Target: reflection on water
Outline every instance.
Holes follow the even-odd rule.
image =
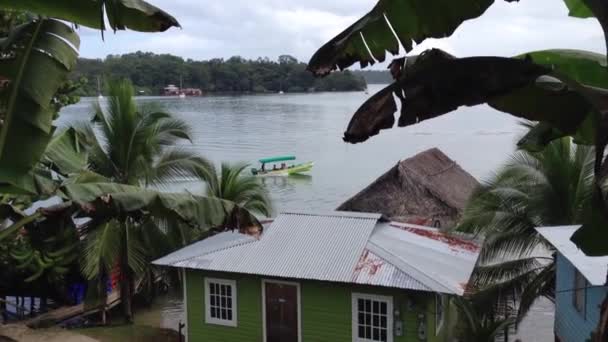
[[[164,107],[193,126],[194,143],[183,147],[195,150],[214,162],[249,162],[254,166],[259,158],[290,154],[296,155],[299,161],[314,161],[315,165],[309,176],[269,177],[260,179],[268,188],[274,201],[275,213],[284,210],[330,211],[366,186],[401,160],[429,148],[438,147],[478,179],[485,177],[508,158],[522,129],[514,118],[498,112],[487,106],[465,107],[452,114],[426,121],[414,126],[384,131],[363,144],[349,145],[342,141],[343,132],[356,109],[382,86],[372,86],[369,95],[362,92],[231,96],[219,96],[181,99],[177,98],[138,98],[139,102],[160,101]],[[59,126],[75,121],[88,119],[92,102],[97,99],[83,99],[81,103],[65,108],[58,121]],[[142,319],[152,321],[153,312],[158,313],[159,325],[176,328],[181,303],[168,301],[161,316],[158,310],[144,315]],[[171,190],[187,190],[194,193],[202,193],[205,187],[201,182],[185,181],[171,185]]]

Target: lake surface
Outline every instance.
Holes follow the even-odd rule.
[[[272,194],[277,213],[283,210],[310,210],[323,211],[332,210],[373,181],[400,160],[432,147],[438,147],[478,179],[483,179],[507,159],[522,131],[515,118],[497,112],[486,106],[467,108],[411,127],[388,130],[362,144],[351,145],[342,142],[342,134],[355,110],[381,86],[371,85],[369,95],[362,92],[191,97],[184,99],[164,97],[144,97],[137,100],[159,102],[168,110],[192,125],[194,133],[194,145],[188,146],[214,162],[247,162],[257,166],[257,159],[276,155],[295,154],[299,161],[314,161],[315,165],[309,177],[273,177],[264,179]],[[86,120],[90,115],[93,98],[84,98],[80,103],[63,109],[58,123],[62,125],[75,120]],[[176,186],[203,191],[201,184],[182,184]]]
[[[333,210],[351,196],[355,194],[401,160],[432,147],[437,147],[480,181],[486,178],[499,166],[507,160],[514,149],[515,143],[523,131],[515,118],[498,112],[487,106],[467,107],[450,114],[409,127],[386,130],[362,144],[351,145],[342,142],[342,135],[352,115],[364,101],[383,86],[372,85],[368,95],[363,92],[190,97],[185,99],[162,97],[138,97],[139,102],[155,101],[193,126],[194,142],[188,146],[214,162],[247,162],[256,165],[257,159],[276,155],[295,154],[300,161],[315,161],[311,176],[262,178],[272,194],[276,213],[289,210],[324,211]],[[548,341],[553,339],[553,304],[542,299],[522,323],[518,336],[525,341]],[[147,315],[150,325],[158,326],[158,315],[162,326],[175,329],[181,317],[181,307],[178,301],[169,301],[170,305],[161,306]],[[89,118],[94,98],[84,98],[80,103],[63,109],[58,125]],[[176,190],[186,188],[190,191],[204,191],[204,185],[196,182],[183,182],[175,185]]]

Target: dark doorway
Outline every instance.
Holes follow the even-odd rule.
[[[265,298],[266,342],[298,342],[298,319],[298,289],[297,285],[269,282],[265,282]]]

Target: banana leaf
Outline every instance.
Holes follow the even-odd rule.
[[[168,193],[145,189],[139,187],[119,184],[118,183],[76,183],[66,184],[60,189],[65,200],[71,200],[82,208],[84,215],[91,217],[105,217],[112,218],[124,216],[149,215],[159,218],[168,219],[176,219],[194,227],[209,229],[217,227],[228,223],[229,227],[223,228],[239,229],[248,228],[244,225],[251,224],[260,228],[263,227],[254,216],[232,202],[210,197],[193,195],[188,193]],[[234,222],[231,217],[247,217],[243,222]]]
[[[74,68],[78,57],[79,38],[72,28],[61,22],[54,20],[41,20],[25,24],[14,30],[11,35],[2,42],[2,54],[6,57],[0,60],[0,76],[10,80],[9,88],[1,94],[6,105],[4,113],[0,113],[4,121],[0,130],[0,187],[11,188],[27,193],[36,193],[31,181],[24,181],[22,176],[30,174],[42,156],[52,138],[55,128],[52,124],[53,118],[56,113],[52,104],[53,97],[59,87],[67,78],[68,73]]]
[[[593,13],[587,5],[585,4],[583,0],[564,0],[564,4],[565,3],[569,11],[569,16],[581,18],[587,18],[594,17]]]
[[[406,54],[411,51],[414,43],[419,44],[429,38],[442,38],[450,36],[464,21],[479,17],[493,4],[495,0],[463,0],[459,1],[441,0],[379,0],[371,11],[325,44],[315,52],[308,64],[308,68],[315,76],[323,76],[338,68],[344,69],[359,61],[362,68],[385,60],[386,51],[394,55],[399,53],[400,44],[404,49]],[[596,17],[602,26],[605,34],[608,27],[608,8],[602,0],[564,0],[569,10],[569,16],[584,18]],[[510,2],[515,0],[504,0]]]
[[[174,17],[162,10],[142,0],[42,0],[0,0],[0,7],[3,8],[30,12],[44,16],[58,18],[81,25],[103,30],[105,30],[104,17],[108,18],[109,25],[114,30],[121,30],[128,29],[145,32],[153,32],[164,31],[173,26],[180,26]]]
[[[399,53],[399,43],[405,48],[405,52],[411,51],[414,42],[418,44],[428,38],[441,38],[450,36],[461,23],[468,19],[476,18],[484,13],[495,0],[463,0],[459,1],[445,0],[379,0],[372,10],[356,22],[321,47],[312,57],[308,65],[308,69],[318,76],[325,75],[338,68],[344,69],[359,61],[362,68],[375,63],[375,61],[383,62],[387,51],[394,55]]]
[[[344,140],[353,143],[361,142],[385,129],[393,127],[395,121],[394,114],[397,110],[394,94],[400,99],[402,105],[398,125],[404,127],[451,112],[461,106],[469,106],[486,103],[498,110],[529,120],[546,122],[541,132],[534,131],[519,143],[539,146],[561,136],[572,135],[580,142],[594,145],[599,109],[594,107],[608,97],[603,88],[608,88],[608,72],[603,55],[577,50],[547,50],[528,53],[515,58],[485,57],[456,58],[440,50],[433,49],[408,59],[399,79],[370,98],[354,114],[344,135]],[[591,102],[589,95],[596,100]]]

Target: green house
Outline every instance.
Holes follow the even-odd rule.
[[[455,311],[449,304],[449,296],[462,296],[478,257],[479,247],[475,242],[447,235],[433,228],[393,222],[383,222],[379,214],[332,212],[326,214],[304,213],[283,213],[267,225],[260,237],[231,232],[224,232],[186,247],[154,262],[158,265],[181,268],[184,280],[184,296],[186,315],[186,338],[188,342],[203,341],[326,342],[379,341],[390,342],[413,341],[448,341],[455,322]]]

